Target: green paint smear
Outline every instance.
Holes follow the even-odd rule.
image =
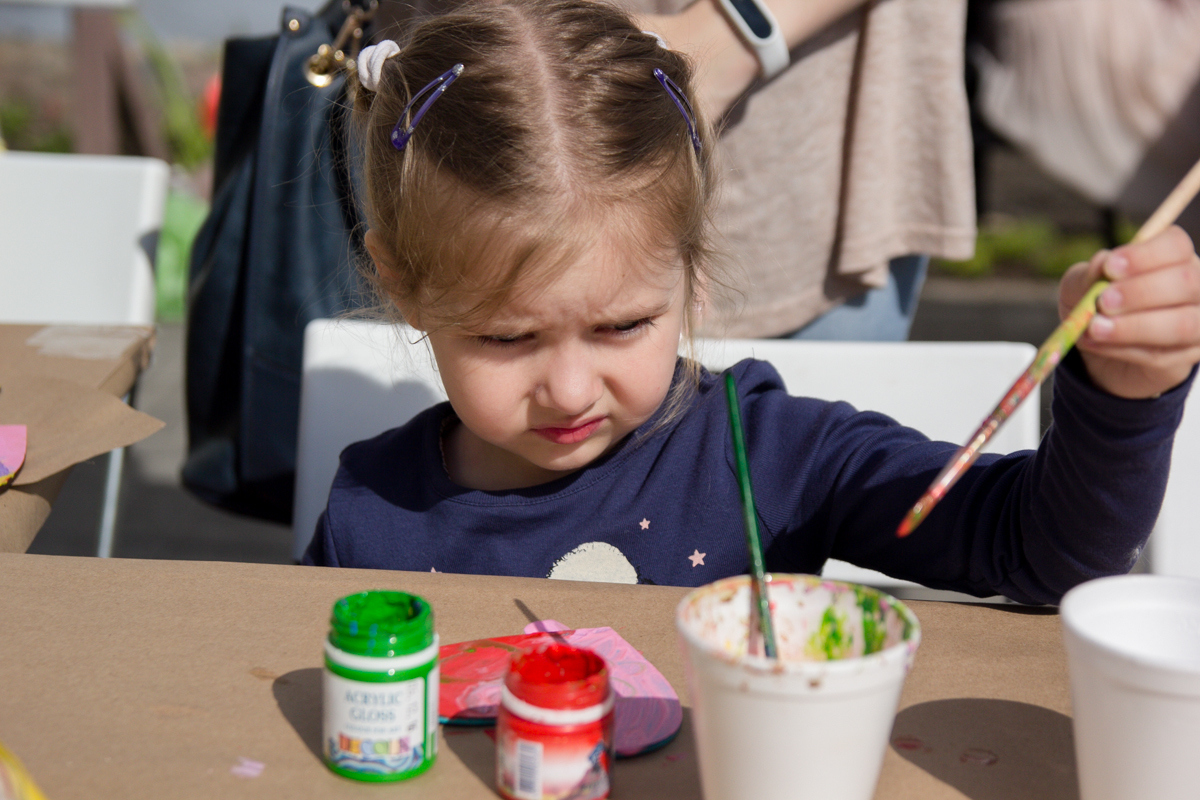
[[[831,605],[825,610],[819,629],[811,635],[806,647],[806,655],[817,660],[833,660],[842,658],[849,654],[853,641],[853,635],[848,626],[846,617],[837,613]]]
[[[856,586],[855,591],[857,602],[862,612],[862,622],[864,642],[864,655],[881,651],[885,648],[887,632],[886,619],[887,607],[881,602],[881,596],[876,592]]]

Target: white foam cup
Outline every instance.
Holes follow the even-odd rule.
[[[735,576],[692,590],[677,607],[676,623],[684,649],[702,784],[705,800],[774,800],[870,800],[877,782],[904,679],[920,639],[918,621],[901,602],[875,589],[803,575],[772,575],[768,591],[781,659],[777,661],[746,653],[750,596],[748,576]]]
[[[1060,606],[1069,668],[1074,718],[1074,735],[1081,800],[1169,800],[1200,797],[1200,581],[1156,575],[1128,575],[1093,580],[1068,591]]]

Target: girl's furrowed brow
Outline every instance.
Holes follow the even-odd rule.
[[[491,319],[480,323],[459,325],[460,329],[471,335],[512,335],[536,331],[550,325],[545,316],[537,314],[517,314],[510,315],[497,315]],[[668,298],[660,302],[619,306],[615,304],[607,308],[586,315],[588,325],[608,325],[626,323],[648,318],[658,317],[668,312],[672,305],[672,299]]]
[[[629,322],[642,319],[660,316],[668,312],[672,305],[672,299],[668,298],[659,303],[651,303],[627,306],[622,308],[615,309],[611,312],[605,311],[602,315],[607,322]]]

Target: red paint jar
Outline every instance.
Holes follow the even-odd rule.
[[[610,769],[613,757],[613,697],[604,660],[594,652],[562,643],[551,643],[514,656],[504,682],[496,729],[497,759],[497,789],[508,800],[597,800],[608,797],[611,788]]]

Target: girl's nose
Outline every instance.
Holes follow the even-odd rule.
[[[552,409],[566,416],[576,416],[587,412],[601,397],[603,390],[603,382],[596,365],[594,355],[587,346],[574,345],[556,348],[546,361],[543,376],[537,388],[535,398],[540,405]]]

